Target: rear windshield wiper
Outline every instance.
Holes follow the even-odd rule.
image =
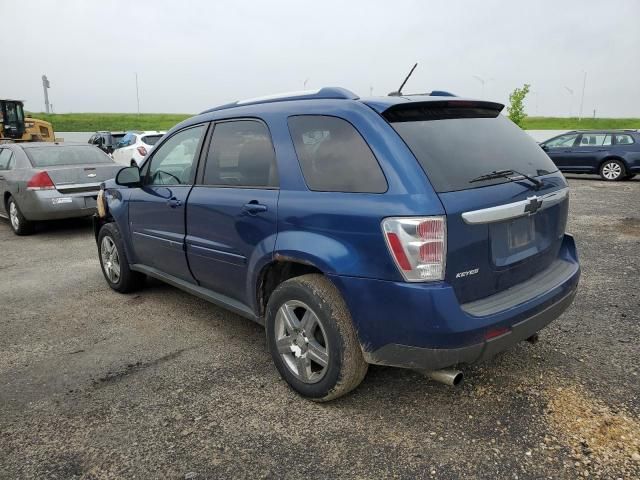
[[[481,181],[490,180],[500,178],[506,178],[511,181],[515,181],[520,179],[516,177],[512,177],[513,175],[517,175],[529,181],[534,184],[536,191],[543,186],[543,182],[539,180],[527,175],[517,171],[509,169],[510,170],[500,170],[494,171],[484,175],[479,176],[469,181],[469,183],[473,183]]]

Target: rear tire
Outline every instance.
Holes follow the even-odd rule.
[[[107,223],[101,229],[98,236],[98,250],[100,262],[103,274],[107,282],[112,289],[122,293],[127,293],[132,292],[142,287],[144,283],[145,277],[142,273],[133,271],[129,268],[129,264],[118,227],[115,223]]]
[[[624,164],[620,161],[611,159],[612,160],[605,160],[601,166],[599,173],[602,179],[606,181],[618,181],[624,179],[626,176],[626,172]]]
[[[12,196],[10,196],[7,201],[7,210],[11,227],[15,234],[21,236],[33,234],[34,224],[26,219],[20,210],[16,202]]]
[[[266,329],[268,345],[274,362],[280,374],[290,387],[301,395],[315,401],[322,402],[338,398],[356,388],[365,377],[368,367],[363,357],[359,342],[347,307],[337,288],[325,277],[319,274],[309,274],[287,280],[278,286],[269,299],[266,314]]]

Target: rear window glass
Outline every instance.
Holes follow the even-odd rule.
[[[142,137],[143,144],[144,143],[148,145],[153,146],[154,146],[162,136],[163,135],[147,135]]]
[[[500,170],[514,170],[520,173],[534,177],[548,174],[557,171],[557,167],[532,138],[495,109],[475,112],[469,109],[461,109],[460,114],[463,118],[456,118],[455,109],[449,109],[446,115],[440,115],[428,107],[424,107],[425,114],[419,113],[423,108],[417,108],[411,115],[394,114],[385,116],[414,154],[427,175],[434,189],[438,192],[454,191],[485,186],[510,181],[505,178],[501,178],[470,183],[474,178]]]
[[[289,127],[305,181],[310,190],[363,193],[384,193],[387,189],[386,179],[376,159],[365,141],[351,124],[339,118],[327,116],[294,116],[289,118]]]
[[[93,146],[76,145],[68,146],[37,147],[25,148],[25,151],[30,159],[33,167],[44,167],[66,165],[95,164],[100,163],[111,164],[115,162],[100,150]]]

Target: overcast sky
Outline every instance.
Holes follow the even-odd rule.
[[[484,97],[505,103],[511,90],[529,82],[533,92],[527,102],[528,114],[567,116],[579,111],[584,71],[587,75],[583,115],[634,117],[640,117],[640,0],[458,1],[366,1],[328,0],[218,1],[0,0],[2,39],[0,51],[0,97],[24,98],[28,111],[44,111],[41,75],[46,72],[51,83],[50,98],[56,112],[136,112],[135,72],[139,79],[141,112],[175,112],[194,113],[222,103],[272,93],[295,90],[325,86],[343,86],[363,96],[382,95],[396,89],[414,62],[420,64],[405,88],[405,93],[445,89],[462,96],[483,97],[482,85],[473,75],[487,79]]]

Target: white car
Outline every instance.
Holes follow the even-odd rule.
[[[140,166],[143,160],[157,142],[167,132],[161,131],[131,131],[126,133],[124,137],[117,143],[116,148],[112,154],[113,158],[117,163],[128,166],[136,165]]]

